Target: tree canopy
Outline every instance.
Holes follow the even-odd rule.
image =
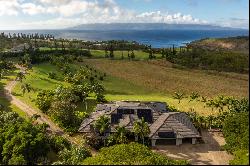
[[[100,151],[100,153],[93,157],[90,157],[86,159],[81,163],[84,165],[184,165],[188,164],[187,161],[177,160],[171,160],[159,154],[152,152],[150,149],[143,145],[136,143],[132,143],[128,144],[121,144],[103,148]]]

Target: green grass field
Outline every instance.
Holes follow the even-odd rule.
[[[134,52],[135,56],[135,60],[147,60],[149,56],[149,54],[140,50],[135,50]],[[92,58],[105,58],[105,51],[103,50],[90,50],[91,54],[92,54]],[[128,51],[114,51],[114,59],[121,59],[122,57],[122,53],[124,57],[124,59],[128,59]],[[51,50],[51,48],[45,47],[41,47],[38,49],[43,50]],[[162,55],[160,54],[155,54],[156,58],[156,59],[160,59]],[[57,50],[54,48],[52,48],[52,50]],[[58,48],[59,51],[62,48]],[[176,49],[177,51],[179,50],[177,49]],[[131,52],[130,53],[131,55]]]
[[[153,63],[137,61],[130,62],[126,61],[122,61],[99,59],[86,59],[84,63],[78,63],[77,65],[73,65],[74,68],[87,64],[92,66],[100,71],[105,72],[108,74],[103,83],[106,90],[106,97],[109,101],[124,100],[158,101],[162,101],[166,102],[170,105],[184,111],[188,111],[192,108],[200,114],[207,115],[216,113],[218,111],[211,112],[211,108],[204,107],[204,103],[196,101],[189,102],[188,98],[182,100],[180,104],[178,104],[178,100],[173,99],[171,91],[178,91],[178,86],[183,87],[179,89],[188,89],[190,93],[186,93],[186,96],[189,95],[194,87],[192,80],[197,80],[202,81],[200,77],[201,75],[208,80],[209,84],[203,84],[202,87],[197,86],[196,88],[204,88],[204,86],[214,86],[222,82],[217,83],[218,79],[224,80],[225,82],[229,81],[229,84],[233,85],[236,79],[230,78],[230,80],[220,79],[223,77],[204,73],[194,74],[190,84],[185,84],[186,79],[190,79],[190,77],[184,77],[187,71],[171,68],[165,69],[169,72],[164,71],[160,71],[162,67]],[[23,97],[21,93],[21,83],[18,83],[13,92],[17,97],[33,107],[36,108],[35,101],[37,93],[39,89],[53,89],[59,85],[69,85],[63,81],[62,75],[58,68],[50,64],[46,63],[33,66],[33,71],[30,71],[23,82],[31,84],[37,91],[26,93]],[[79,111],[92,111],[96,103],[91,97],[88,101],[88,109],[86,110],[85,104],[81,104],[78,108]],[[57,80],[49,79],[47,74],[51,71],[56,72],[57,74]],[[207,95],[214,91],[205,87],[205,90],[200,94]],[[239,90],[243,87],[239,87],[235,90],[231,88],[230,92],[233,90],[238,94],[242,95]],[[167,84],[160,85],[164,80],[168,80]],[[216,92],[219,92],[223,89],[216,89]],[[174,88],[179,81],[179,83],[175,90]],[[243,84],[247,82],[243,80]],[[247,93],[244,87],[243,90]],[[147,71],[151,69],[151,72]],[[152,74],[157,73],[159,74]]]
[[[138,50],[134,51],[135,56],[135,60],[144,60],[148,59],[149,55],[148,53],[141,51]],[[114,59],[121,59],[122,57],[122,53],[124,58],[124,59],[128,59],[128,51],[114,51]],[[94,58],[105,58],[105,51],[103,50],[91,50],[91,53]],[[160,59],[162,55],[160,54],[155,54],[156,58],[159,59]],[[130,53],[131,55],[131,52]]]

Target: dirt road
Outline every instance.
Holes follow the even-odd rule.
[[[48,116],[33,108],[32,108],[25,103],[20,100],[14,96],[12,94],[12,90],[15,86],[17,83],[16,79],[12,81],[10,81],[4,88],[4,97],[6,97],[10,102],[12,104],[16,106],[24,112],[30,117],[35,114],[41,115],[40,116],[37,120],[38,123],[41,124],[45,123],[49,125],[49,126],[48,130],[67,139],[67,140],[73,144],[78,145],[78,144],[75,138],[71,137],[67,134],[59,127],[53,122],[50,120]],[[26,73],[25,69],[19,66],[15,66],[18,68],[25,74],[27,74]],[[88,147],[91,151],[93,155],[96,154],[96,151],[91,148],[88,145]]]

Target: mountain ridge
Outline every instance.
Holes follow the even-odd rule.
[[[83,24],[67,28],[65,29],[70,30],[245,30],[240,28],[223,27],[214,25],[196,24],[176,24],[156,23],[95,23],[93,24]]]

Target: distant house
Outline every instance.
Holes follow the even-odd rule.
[[[168,109],[167,104],[162,102],[141,102],[137,101],[133,102],[125,101],[117,101],[117,102],[105,104],[97,104],[96,111],[91,114],[89,118],[85,119],[82,123],[78,131],[82,133],[93,133],[93,128],[92,126],[99,117],[103,115],[110,117],[110,121],[111,127],[107,134],[116,132],[115,127],[118,126],[124,126],[128,130],[132,132],[134,122],[143,117],[149,125],[150,131],[149,138],[151,141],[153,147],[157,144],[160,144],[174,141],[176,145],[182,144],[183,140],[195,144],[197,139],[201,137],[199,133],[190,120],[187,114],[179,112],[169,112]]]

